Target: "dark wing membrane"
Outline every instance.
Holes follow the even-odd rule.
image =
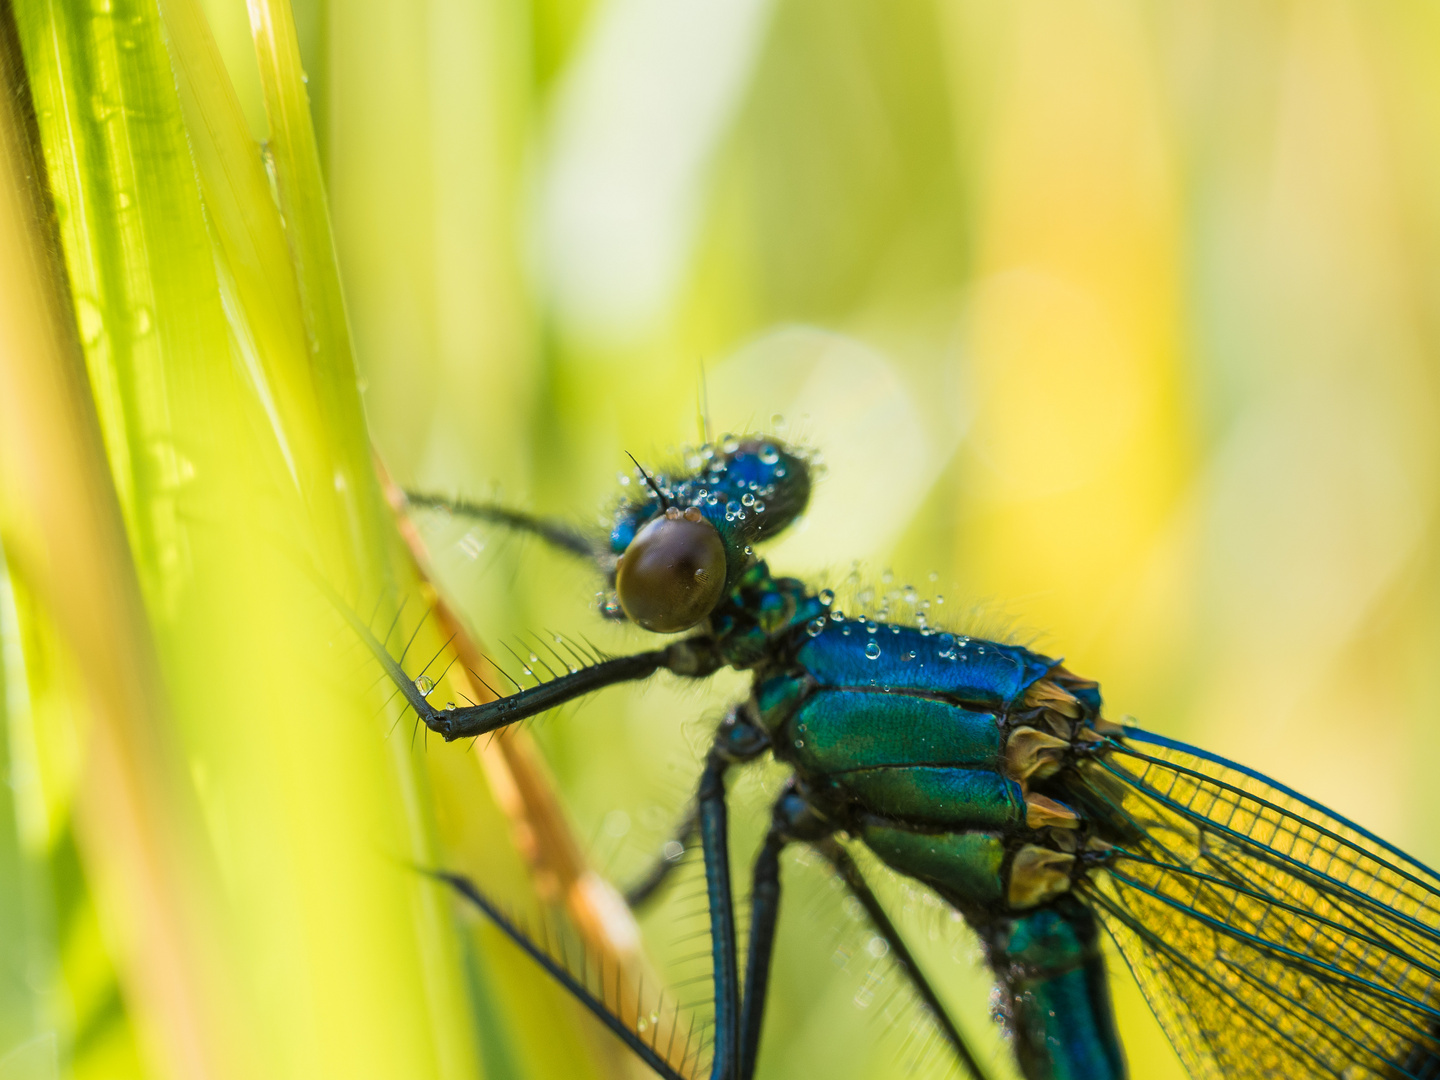
[[[1079,768],[1080,797],[1112,848],[1102,870],[1080,885],[1081,893],[1103,920],[1186,1065],[1195,1077],[1258,1078],[1334,1077],[1432,1080],[1440,1070],[1440,876],[1379,838],[1272,780],[1203,751],[1132,728]]]

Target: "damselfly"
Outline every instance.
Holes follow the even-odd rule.
[[[752,673],[751,692],[725,715],[703,764],[692,807],[674,833],[678,845],[699,834],[709,903],[715,1017],[712,1080],[748,1080],[755,1072],[781,893],[780,854],[789,844],[806,844],[834,869],[901,964],[967,1071],[984,1075],[846,844],[860,843],[897,873],[927,885],[963,916],[983,944],[1020,1071],[1030,1080],[1122,1078],[1127,1069],[1112,1015],[1101,933],[1108,931],[1189,1070],[1198,1077],[1440,1077],[1440,876],[1384,840],[1257,772],[1164,737],[1104,719],[1098,684],[1020,645],[961,636],[918,619],[910,625],[840,611],[831,593],[773,573],[754,549],[795,520],[810,499],[808,456],[775,438],[728,438],[697,450],[683,467],[653,475],[641,467],[603,537],[505,509],[419,496],[411,501],[525,531],[594,565],[606,583],[600,614],[674,637],[655,650],[570,664],[553,677],[479,705],[437,707],[359,618],[350,619],[425,725],[448,740],[487,734],[602,687],[667,671],[699,681],[728,666]],[[750,928],[741,969],[728,850],[726,778],[736,766],[767,756],[790,768],[752,870]],[[663,1076],[684,1075],[648,1032],[633,1027],[573,978],[567,983]],[[642,903],[670,870],[663,859],[630,898]],[[451,883],[502,921],[484,894],[462,877]]]

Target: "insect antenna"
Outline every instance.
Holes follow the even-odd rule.
[[[673,504],[657,485],[654,480],[634,456],[627,451],[626,455],[630,458],[642,475],[646,484],[660,502],[662,509],[669,510]]]

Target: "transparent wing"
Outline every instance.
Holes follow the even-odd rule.
[[[1178,1051],[1194,1076],[1238,1078],[1346,1077],[1429,1078],[1440,1075],[1440,876],[1402,852],[1318,804],[1256,773],[1192,747],[1128,728],[1124,740],[1082,767],[1083,800],[1116,847],[1104,870],[1081,887],[1105,923]]]

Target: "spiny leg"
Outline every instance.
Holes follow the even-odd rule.
[[[780,902],[779,855],[790,839],[773,825],[763,843],[752,872],[752,910],[741,1018],[739,1080],[751,1080],[755,1072],[760,1036],[768,994],[768,983]]]
[[[740,988],[737,961],[733,894],[730,878],[726,797],[724,778],[730,762],[712,749],[701,777],[698,804],[699,829],[704,860],[711,928],[715,1034],[710,1080],[734,1080],[739,1031],[738,1018]]]
[[[653,1043],[647,1043],[643,1037],[629,1027],[616,1011],[590,990],[583,977],[578,978],[569,968],[522,930],[502,912],[492,899],[479,890],[468,878],[457,874],[435,872],[433,876],[446,884],[486,916],[507,938],[524,952],[611,1031],[644,1062],[665,1080],[685,1080],[684,1076],[668,1062],[668,1052],[662,1055]]]
[[[768,995],[768,983],[780,902],[780,855],[786,845],[793,841],[821,842],[830,836],[834,827],[810,803],[796,781],[791,779],[774,805],[771,824],[756,860],[752,875],[752,913],[747,954],[746,975],[741,1017],[739,1080],[751,1080],[756,1068],[760,1038]]]
[[[859,867],[846,848],[831,834],[811,844],[826,859],[864,909],[877,935],[881,937],[934,1018],[967,1073],[975,1080],[985,1080],[985,1075],[975,1057],[905,944],[902,937],[866,881]]]
[[[721,724],[702,773],[697,794],[697,817],[704,861],[711,925],[713,982],[715,999],[715,1036],[710,1080],[738,1080],[740,1059],[740,986],[737,956],[733,891],[730,876],[725,775],[732,764],[755,758],[769,746],[768,736],[745,715],[744,706],[733,708]]]
[[[426,726],[449,741],[486,734],[540,713],[575,698],[615,683],[645,679],[661,668],[692,678],[705,678],[723,665],[712,641],[704,636],[676,641],[661,650],[598,660],[594,664],[482,704],[438,709],[430,704],[413,680],[370,629],[322,580],[315,583],[328,596]]]
[[[445,510],[456,516],[488,522],[536,536],[556,549],[597,563],[605,553],[585,534],[563,523],[542,518],[494,504],[478,503],[420,492],[406,491],[406,498],[410,505],[431,509]]]
[[[654,861],[651,866],[624,894],[626,902],[633,908],[639,907],[652,898],[679,865],[686,845],[692,841],[698,827],[698,800],[687,809],[661,850],[667,852]],[[671,849],[675,844],[679,850]]]

